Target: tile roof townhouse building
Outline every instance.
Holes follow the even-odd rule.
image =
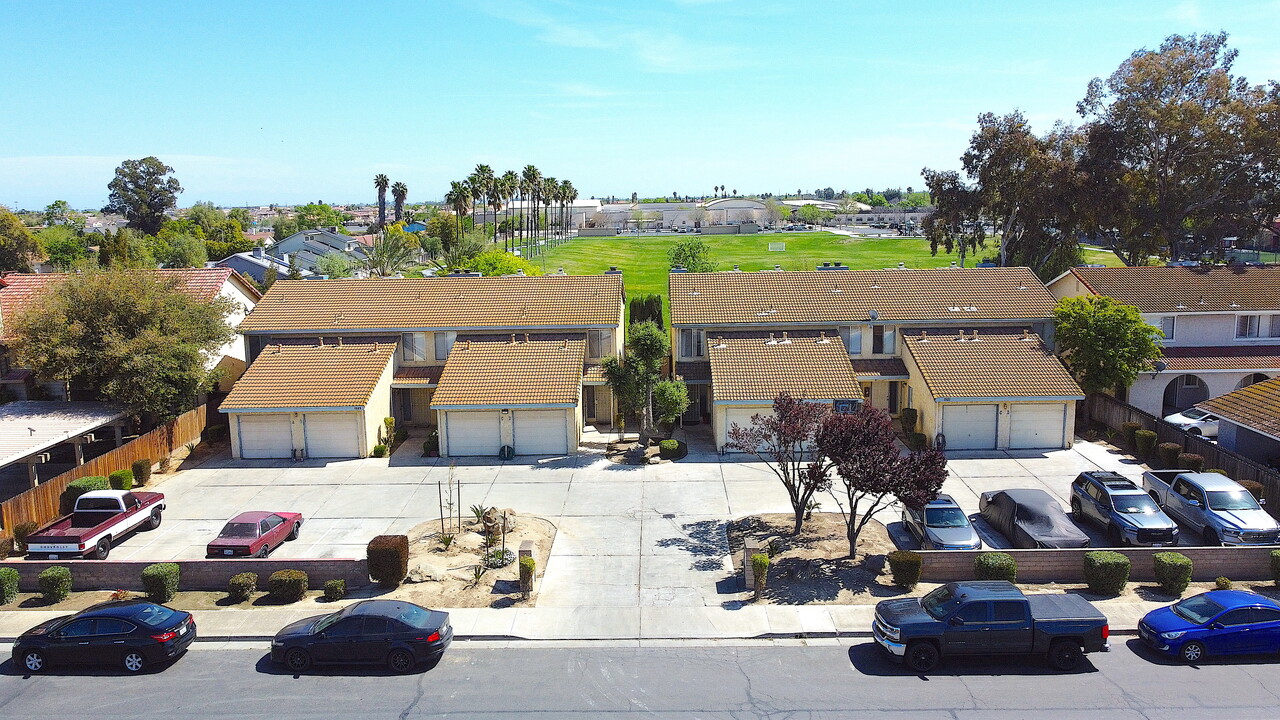
[[[1055,297],[1106,296],[1138,308],[1145,321],[1163,330],[1164,364],[1142,374],[1127,391],[1127,403],[1161,417],[1280,374],[1280,266],[1233,265],[1225,267],[1183,267],[1073,268],[1047,284]]]
[[[1259,462],[1280,468],[1280,377],[1252,384],[1240,389],[1203,402],[1198,406],[1220,417],[1217,443],[1224,448],[1237,452]]]
[[[1074,407],[1084,394],[1050,350],[1054,298],[1028,268],[855,271],[836,268],[802,272],[781,271],[694,273],[673,272],[670,277],[673,359],[677,373],[690,385],[692,403],[685,422],[711,422],[717,447],[724,450],[730,426],[749,424],[752,414],[766,412],[779,391],[834,405],[837,410],[864,401],[898,416],[904,406],[919,410],[921,432],[951,449],[1058,448],[1070,446],[1074,433]]]
[[[7,273],[0,276],[0,384],[21,399],[29,399],[34,394],[63,399],[68,395],[65,382],[33,377],[30,371],[20,367],[4,346],[6,318],[11,318],[33,306],[45,290],[66,278],[66,274]],[[235,329],[262,297],[255,286],[230,268],[199,268],[195,269],[160,269],[149,271],[165,279],[173,279],[179,287],[198,300],[209,301],[218,296],[233,300],[237,309],[227,319],[227,324]],[[221,367],[224,372],[219,389],[229,388],[245,369],[247,356],[244,339],[237,335],[210,358],[211,365]]]
[[[234,456],[240,458],[363,457],[377,444],[384,417],[395,417],[398,426],[436,427],[442,456],[498,456],[505,446],[520,455],[558,455],[577,449],[585,422],[610,423],[614,406],[599,365],[602,358],[622,353],[623,285],[620,273],[599,276],[461,277],[305,281],[277,281],[242,326],[252,363],[220,407],[229,415]]]

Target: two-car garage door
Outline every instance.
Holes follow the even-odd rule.
[[[1008,418],[1008,449],[1021,449],[1060,448],[1064,446],[1065,424],[1068,416],[1065,403],[1011,403]],[[944,405],[942,413],[946,447],[950,450],[995,449],[1000,435],[998,405],[993,403],[982,404]]]
[[[514,410],[509,413],[513,446],[517,455],[563,455],[570,451],[568,410],[557,409],[553,410]],[[500,411],[448,411],[445,418],[449,456],[478,456],[497,457],[503,444],[503,429],[504,417]]]
[[[310,458],[360,458],[360,413],[303,413],[302,422],[306,456]],[[241,457],[248,459],[261,458],[289,458],[293,456],[292,419],[289,413],[241,413],[236,415]]]

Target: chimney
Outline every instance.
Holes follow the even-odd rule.
[[[617,268],[617,266],[610,266],[609,270],[603,274],[610,275],[623,275],[622,271]]]
[[[253,247],[252,252],[252,257],[260,259],[264,258],[264,249],[261,245]]]
[[[740,272],[740,265],[738,264],[734,264],[733,267],[733,271],[738,272]]]

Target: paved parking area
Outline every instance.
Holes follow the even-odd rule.
[[[367,541],[377,534],[399,533],[439,516],[437,483],[446,483],[451,472],[461,483],[461,507],[480,504],[548,517],[558,528],[540,589],[539,608],[642,608],[734,605],[744,597],[726,550],[725,521],[750,514],[790,511],[784,489],[766,465],[708,453],[696,453],[677,463],[646,466],[618,466],[593,453],[561,458],[523,458],[507,463],[469,459],[455,461],[416,457],[417,444],[408,442],[392,458],[339,461],[236,461],[223,453],[163,480],[155,487],[166,494],[168,508],[162,528],[128,538],[113,551],[112,558],[155,561],[204,558],[204,546],[230,517],[247,509],[303,512],[305,519],[300,538],[275,552],[278,558],[362,557]],[[1047,452],[949,453],[950,477],[944,488],[971,514],[977,514],[980,492],[1017,487],[1044,488],[1068,508],[1070,483],[1081,470],[1114,470],[1136,478],[1143,470],[1134,460],[1083,441],[1073,449]],[[988,547],[1005,547],[1005,541],[978,523]],[[887,524],[896,523],[901,510],[891,507],[878,517]],[[824,509],[835,510],[833,499],[822,498]],[[589,614],[574,621],[591,623]]]

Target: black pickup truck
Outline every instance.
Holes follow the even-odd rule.
[[[1082,662],[1084,653],[1109,650],[1109,628],[1107,619],[1087,601],[1075,595],[1061,594],[1025,595],[1012,584],[1004,581],[951,582],[919,598],[906,598],[883,601],[877,604],[873,632],[876,642],[893,656],[917,672],[927,672],[936,666],[942,657],[954,655],[1043,655],[1055,669],[1066,671],[1073,670]]]

